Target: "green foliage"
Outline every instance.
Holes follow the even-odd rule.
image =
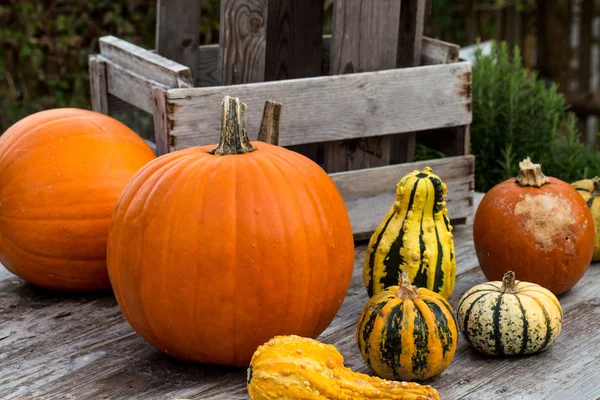
[[[564,98],[559,94],[555,85],[547,86],[536,74],[523,68],[518,47],[510,55],[506,43],[494,44],[491,55],[483,55],[480,49],[475,53],[475,64],[473,70],[473,121],[471,127],[471,149],[476,158],[476,191],[486,191],[496,184],[515,175],[518,171],[518,162],[529,156],[535,163],[541,163],[546,174],[569,182],[600,173],[600,162],[595,153],[580,142],[575,117],[568,113]]]
[[[156,12],[156,0],[98,0],[94,1],[40,0],[9,0],[0,3],[0,132],[4,131],[16,121],[37,111],[58,107],[70,107],[89,108],[89,84],[87,60],[89,54],[98,53],[98,37],[110,34],[148,48],[154,48]],[[203,22],[200,27],[201,42],[218,41],[218,0],[203,1]]]

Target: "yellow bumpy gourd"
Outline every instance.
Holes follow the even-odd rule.
[[[410,282],[417,287],[424,287],[448,298],[452,292],[455,282],[456,264],[452,229],[447,213],[446,201],[447,187],[435,173],[428,167],[421,171],[416,170],[404,176],[397,185],[396,200],[371,237],[366,254],[363,272],[363,281],[370,297],[387,287],[398,285],[401,273],[408,273]]]
[[[430,386],[407,382],[390,381],[351,371],[343,365],[343,357],[335,347],[312,339],[291,335],[275,337],[259,347],[253,355],[248,371],[247,385],[249,396],[254,400],[327,400],[331,399],[346,400],[388,399],[393,400],[436,400],[440,399],[438,391]]]

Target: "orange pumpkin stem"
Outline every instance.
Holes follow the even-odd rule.
[[[599,196],[600,194],[600,177],[596,176],[597,177],[592,178],[593,188],[592,192],[592,196]]]
[[[519,163],[520,170],[518,175],[516,179],[517,183],[521,186],[541,187],[545,184],[549,183],[549,181],[546,177],[541,170],[541,165],[539,164],[532,163],[529,157]]]
[[[504,293],[512,293],[510,294],[518,293],[518,288],[516,287],[515,276],[514,272],[513,271],[509,271],[505,273],[503,277],[503,282],[500,291]]]
[[[282,104],[271,100],[267,100],[264,109],[260,128],[257,140],[274,145],[279,145],[280,131],[280,124]]]
[[[419,297],[418,290],[416,286],[412,285],[406,272],[402,272],[399,284],[399,288],[397,292],[396,291],[396,296],[401,299],[404,300],[408,299],[413,300]]]
[[[248,137],[247,133],[246,112],[247,106],[237,98],[233,98],[229,96],[225,96],[222,105],[222,118],[220,143],[216,148],[210,151],[210,154],[219,155],[227,155],[242,154],[257,150],[251,143]]]

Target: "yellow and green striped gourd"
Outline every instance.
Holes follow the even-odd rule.
[[[396,200],[371,237],[365,258],[363,273],[364,283],[370,297],[387,287],[397,285],[402,271],[406,272],[411,283],[416,286],[426,288],[448,299],[455,285],[456,263],[453,237],[445,200],[447,188],[440,178],[428,167],[421,171],[416,170],[404,176],[396,186]]]
[[[595,177],[591,179],[585,179],[572,183],[572,185],[584,199],[589,207],[593,217],[595,232],[595,243],[594,252],[592,260],[596,261],[600,260],[600,177]]]

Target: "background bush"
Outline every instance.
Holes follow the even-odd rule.
[[[49,108],[70,106],[90,109],[88,70],[87,63],[88,54],[98,53],[98,37],[111,34],[148,48],[154,48],[156,12],[156,0],[52,0],[3,0],[0,5],[0,133],[5,130],[16,121],[34,112]],[[218,20],[214,18],[218,9],[218,0],[203,1],[205,9],[200,39],[208,43],[218,37]]]
[[[520,54],[517,47],[511,54],[505,42],[500,45],[494,44],[491,55],[484,56],[479,49],[475,55],[475,62],[473,68],[473,121],[471,127],[471,149],[476,158],[476,191],[486,191],[494,185],[516,175],[518,171],[518,163],[528,156],[536,163],[541,163],[545,174],[570,182],[600,174],[600,163],[596,153],[580,142],[576,118],[568,112],[564,98],[558,93],[555,85],[548,86],[545,81],[538,79],[537,74],[522,67]]]

